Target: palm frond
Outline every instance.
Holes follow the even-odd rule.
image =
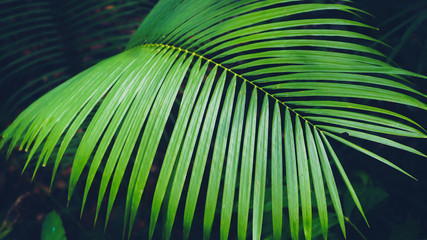
[[[89,166],[82,210],[98,169],[104,164],[98,200],[96,217],[110,183],[107,212],[108,220],[127,168],[131,169],[125,208],[125,226],[131,231],[164,132],[170,115],[177,115],[162,164],[153,199],[149,236],[154,237],[156,224],[163,204],[166,215],[164,230],[165,238],[170,238],[181,199],[186,196],[184,214],[184,239],[189,237],[203,178],[208,179],[203,230],[204,238],[209,239],[215,217],[215,208],[220,207],[220,238],[229,238],[234,211],[237,205],[237,237],[242,240],[248,236],[248,222],[252,220],[252,238],[261,239],[265,195],[272,195],[273,238],[281,239],[283,230],[283,184],[286,179],[290,231],[293,239],[298,239],[301,219],[305,239],[311,239],[313,222],[312,189],[314,193],[323,236],[327,237],[329,213],[326,206],[326,191],[330,196],[338,222],[345,236],[344,217],[332,168],[336,167],[362,216],[366,219],[360,202],[328,138],[342,143],[406,174],[410,175],[389,161],[365,148],[352,138],[345,138],[341,135],[375,142],[424,156],[421,152],[390,139],[390,135],[425,139],[425,130],[413,120],[392,110],[401,105],[427,110],[425,95],[413,89],[406,77],[426,77],[388,65],[385,56],[367,45],[378,41],[361,32],[372,29],[354,19],[365,12],[347,5],[310,3],[296,0],[197,1],[193,0],[176,1],[162,0],[148,15],[130,41],[126,51],[104,61],[70,79],[32,104],[4,132],[0,148],[9,143],[9,154],[16,145],[31,151],[27,164],[37,149],[44,147],[35,169],[46,164],[57,143],[61,143],[54,163],[57,167],[68,144],[90,112],[95,112],[76,152],[70,179],[69,196],[71,196],[85,169]],[[173,108],[176,100],[180,102],[179,109]],[[267,188],[268,180],[271,179],[271,188]]]

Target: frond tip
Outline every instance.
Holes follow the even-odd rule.
[[[386,64],[382,53],[363,44],[377,41],[357,31],[370,27],[351,19],[364,12],[349,6],[337,4],[316,4],[295,0],[198,1],[194,0],[175,1],[165,0],[159,2],[134,35],[126,51],[102,62],[67,81],[32,104],[4,131],[0,148],[10,141],[10,151],[17,145],[31,149],[27,165],[39,148],[42,152],[35,168],[47,163],[55,147],[59,148],[55,163],[53,178],[71,140],[87,118],[90,122],[76,152],[70,177],[69,198],[73,192],[85,168],[89,165],[83,200],[82,212],[96,174],[103,165],[96,217],[109,186],[107,221],[128,166],[132,166],[126,199],[125,226],[131,231],[153,165],[162,164],[154,194],[150,217],[149,238],[153,238],[160,212],[165,204],[165,225],[163,231],[166,238],[170,238],[180,202],[185,200],[183,235],[189,239],[204,179],[207,185],[203,227],[203,237],[209,240],[216,216],[219,212],[220,238],[228,239],[234,213],[237,218],[237,238],[243,239],[250,235],[257,240],[266,233],[277,239],[283,238],[283,216],[288,217],[291,237],[298,240],[301,220],[305,239],[312,239],[313,212],[312,199],[316,204],[323,237],[327,239],[328,219],[327,196],[330,200],[344,236],[346,232],[342,207],[332,166],[336,167],[362,216],[366,219],[360,202],[328,138],[333,139],[386,164],[405,174],[410,175],[389,161],[366,149],[350,137],[378,143],[423,156],[421,152],[388,138],[392,136],[424,138],[426,131],[413,120],[393,110],[389,106],[404,105],[426,110],[425,95],[410,87],[405,77],[424,77]],[[271,197],[273,233],[263,232],[265,202]],[[162,141],[162,136],[167,130],[169,116],[174,118],[170,138]],[[162,161],[155,161],[159,146],[166,144]],[[337,12],[349,19],[324,17]],[[348,140],[337,135],[345,132],[349,134]]]

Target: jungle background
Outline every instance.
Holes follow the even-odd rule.
[[[123,50],[131,35],[156,1],[130,0],[126,1],[108,0],[67,1],[33,0],[0,0],[0,132],[30,103],[67,79],[98,62]],[[427,239],[427,160],[417,156],[390,150],[376,144],[376,151],[389,158],[419,180],[415,181],[356,152],[341,146],[338,153],[345,157],[343,163],[358,194],[370,224],[369,229],[355,209],[349,193],[341,190],[344,212],[347,218],[348,239],[383,239],[396,240]],[[104,233],[102,217],[97,225],[93,227],[93,221],[96,203],[95,193],[88,201],[85,213],[80,220],[81,195],[76,191],[68,207],[66,206],[68,178],[71,170],[72,148],[61,166],[51,191],[49,189],[52,166],[48,166],[40,171],[32,182],[32,171],[21,173],[26,154],[14,151],[10,159],[5,160],[5,153],[0,154],[0,239],[38,239],[41,234],[42,224],[46,215],[53,210],[59,213],[62,219],[67,239],[121,239],[123,220],[123,199],[118,199],[108,227]],[[371,13],[374,17],[364,17],[365,22],[380,29],[372,34],[392,47],[377,46],[398,66],[427,76],[427,0],[355,0],[353,5]],[[149,208],[142,207],[131,239],[145,239],[148,232]],[[427,114],[421,110],[407,109],[413,119],[426,126]],[[405,139],[407,144],[427,154],[426,140]],[[416,88],[427,93],[427,81],[420,79],[412,79]],[[338,226],[331,226],[329,239],[343,239]],[[147,192],[153,192],[156,183],[155,178],[149,178]],[[142,205],[150,206],[150,194],[145,194]],[[172,236],[181,237],[178,221]],[[154,176],[159,172],[159,166],[154,165],[151,170]]]

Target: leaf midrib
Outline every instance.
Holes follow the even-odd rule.
[[[215,61],[204,56],[188,50],[189,49],[185,49],[171,45],[165,44],[151,43],[147,43],[149,44],[145,44],[137,46],[135,47],[156,47],[169,48],[190,54],[203,59],[208,62],[210,62],[239,78],[251,85],[256,89],[259,90],[264,93],[269,97],[273,99],[291,111],[298,117],[302,119],[319,131],[323,132],[324,130],[319,129],[316,125],[311,122],[302,115],[287,105],[287,104],[276,97],[263,88],[255,84],[254,82],[250,81],[243,76],[235,72],[231,69],[226,67],[219,63],[215,62]]]

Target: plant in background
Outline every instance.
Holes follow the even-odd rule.
[[[0,83],[2,107],[1,124],[11,121],[11,117],[36,98],[40,97],[44,93],[85,69],[106,58],[114,55],[123,50],[131,35],[145,15],[155,4],[148,0],[133,0],[129,1],[111,0],[101,2],[96,0],[80,1],[57,1],[45,0],[29,1],[23,0],[13,1],[1,0],[0,5],[0,25],[0,40],[3,44],[0,48],[1,75]]]
[[[153,163],[161,166],[152,202],[149,235],[152,239],[163,204],[165,213],[164,237],[169,240],[181,199],[184,203],[183,236],[188,239],[197,206],[203,212],[203,237],[210,237],[217,210],[219,208],[220,238],[229,238],[233,209],[237,206],[237,237],[244,240],[249,234],[255,239],[271,235],[274,239],[299,238],[301,228],[306,239],[312,239],[313,218],[319,219],[323,236],[327,238],[329,216],[335,216],[345,237],[344,215],[333,169],[337,171],[345,183],[357,208],[365,218],[362,207],[330,141],[338,142],[369,156],[411,177],[407,172],[365,147],[367,142],[378,143],[425,157],[421,152],[394,140],[394,136],[417,138],[426,138],[425,131],[419,124],[395,110],[397,106],[403,105],[426,110],[425,95],[410,87],[407,77],[425,77],[390,65],[383,54],[367,46],[378,41],[365,34],[373,28],[358,21],[358,16],[366,13],[348,5],[295,0],[195,1],[161,0],[150,12],[133,36],[124,52],[107,59],[84,71],[52,90],[24,110],[4,132],[0,148],[9,144],[8,156],[17,145],[20,150],[30,150],[24,170],[35,154],[39,154],[33,174],[50,160],[54,161],[53,180],[64,153],[81,125],[93,114],[75,153],[69,185],[69,199],[84,171],[88,167],[82,210],[97,172],[102,171],[96,213],[98,217],[102,201],[108,195],[107,216],[108,220],[127,169],[131,170],[128,182],[124,217],[125,225],[131,232]],[[268,215],[272,220],[272,233],[263,231],[263,223]],[[202,188],[207,188],[202,208],[197,203]],[[271,215],[264,214],[266,198],[271,199]],[[285,218],[289,218],[290,236],[283,235]],[[51,159],[52,153],[57,151],[56,157]]]
[[[397,14],[389,18],[381,24],[381,28],[386,33],[380,39],[386,39],[395,46],[389,56],[388,62],[394,61],[399,57],[403,57],[407,62],[411,62],[411,64],[417,72],[422,73],[426,70],[425,62],[423,60],[427,55],[427,3],[423,1],[421,2],[416,2],[409,4],[396,4],[402,10]],[[411,48],[416,49],[417,55],[412,57],[398,56],[404,53],[411,52]]]

